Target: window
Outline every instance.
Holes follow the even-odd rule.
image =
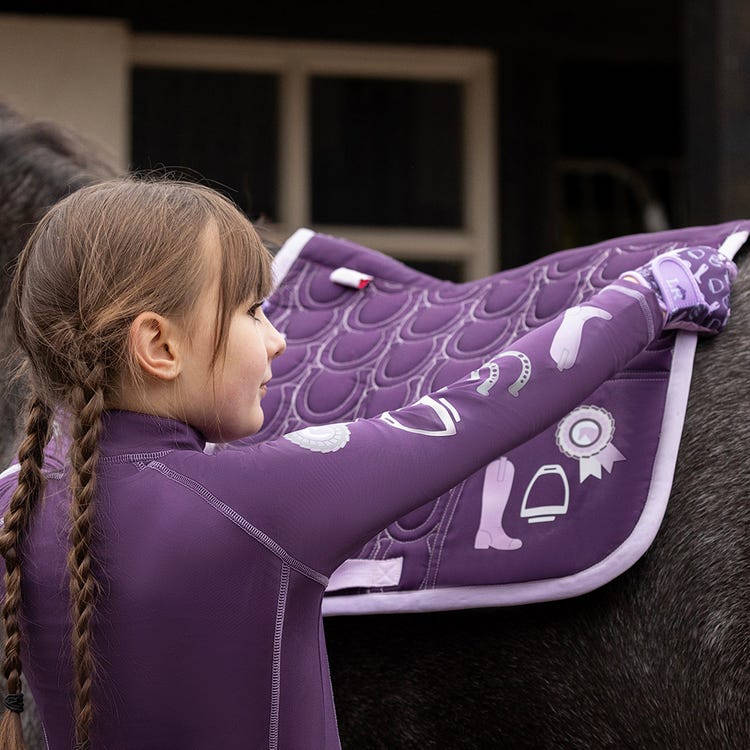
[[[194,174],[233,197],[253,219],[264,217],[283,238],[302,226],[344,237],[389,254],[429,273],[458,281],[488,275],[498,268],[497,188],[494,59],[489,52],[451,48],[410,48],[139,34],[132,41],[132,169],[166,168]]]
[[[199,177],[237,202],[251,218],[276,217],[278,130],[277,110],[278,82],[275,75],[150,67],[136,67],[132,76],[132,168],[139,170],[163,170],[190,177]]]

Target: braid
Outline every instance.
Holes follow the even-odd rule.
[[[95,503],[96,475],[104,398],[105,368],[101,362],[94,366],[88,374],[74,390],[73,401],[75,418],[72,429],[71,463],[72,467],[71,549],[68,558],[68,567],[71,575],[72,633],[76,729],[76,748],[89,748],[89,736],[92,719],[92,688],[96,667],[91,647],[91,621],[99,588],[92,571],[91,542]]]
[[[53,413],[45,401],[34,394],[29,401],[25,435],[18,452],[20,467],[17,487],[13,493],[0,535],[0,552],[5,560],[5,582],[6,592],[2,613],[6,636],[2,670],[7,683],[8,695],[5,701],[6,709],[0,722],[0,747],[21,750],[25,747],[20,713],[23,709],[21,674],[21,638],[19,626],[19,614],[21,603],[21,552],[22,542],[34,510],[43,492],[44,480],[42,473],[43,451],[50,437]]]

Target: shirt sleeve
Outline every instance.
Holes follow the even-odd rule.
[[[519,339],[465,377],[408,405],[364,420],[308,428],[237,450],[252,466],[253,497],[263,497],[261,513],[272,534],[291,554],[327,576],[382,529],[408,512],[435,499],[484,466],[551,426],[638,355],[662,330],[662,316],[654,293],[636,284],[618,280],[579,306],[573,307]]]

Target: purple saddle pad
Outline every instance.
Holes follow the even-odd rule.
[[[328,615],[437,610],[522,604],[580,595],[606,583],[630,567],[647,550],[659,528],[669,496],[688,395],[696,334],[668,332],[551,428],[494,461],[441,496],[385,528],[333,574],[324,597],[323,612]],[[720,248],[730,259],[747,239],[750,221],[735,222],[634,235],[555,253],[524,266],[465,283],[444,282],[414,270],[384,254],[346,240],[301,229],[290,237],[273,260],[278,287],[267,303],[266,314],[287,339],[287,351],[274,365],[274,386],[264,401],[266,423],[253,442],[311,426],[371,417],[412,402],[479,367],[526,332],[583,301],[626,270],[633,269],[660,252],[681,247]]]

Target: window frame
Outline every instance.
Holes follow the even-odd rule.
[[[462,262],[466,280],[480,278],[498,271],[500,260],[496,147],[495,56],[489,51],[467,48],[361,44],[139,33],[132,35],[130,65],[167,68],[184,68],[234,72],[274,73],[279,77],[279,111],[278,221],[274,228],[284,237],[302,227],[339,236],[406,260],[446,260]],[[344,224],[311,224],[311,183],[309,78],[318,75],[457,82],[463,85],[463,184],[462,229],[447,229],[351,226]]]

